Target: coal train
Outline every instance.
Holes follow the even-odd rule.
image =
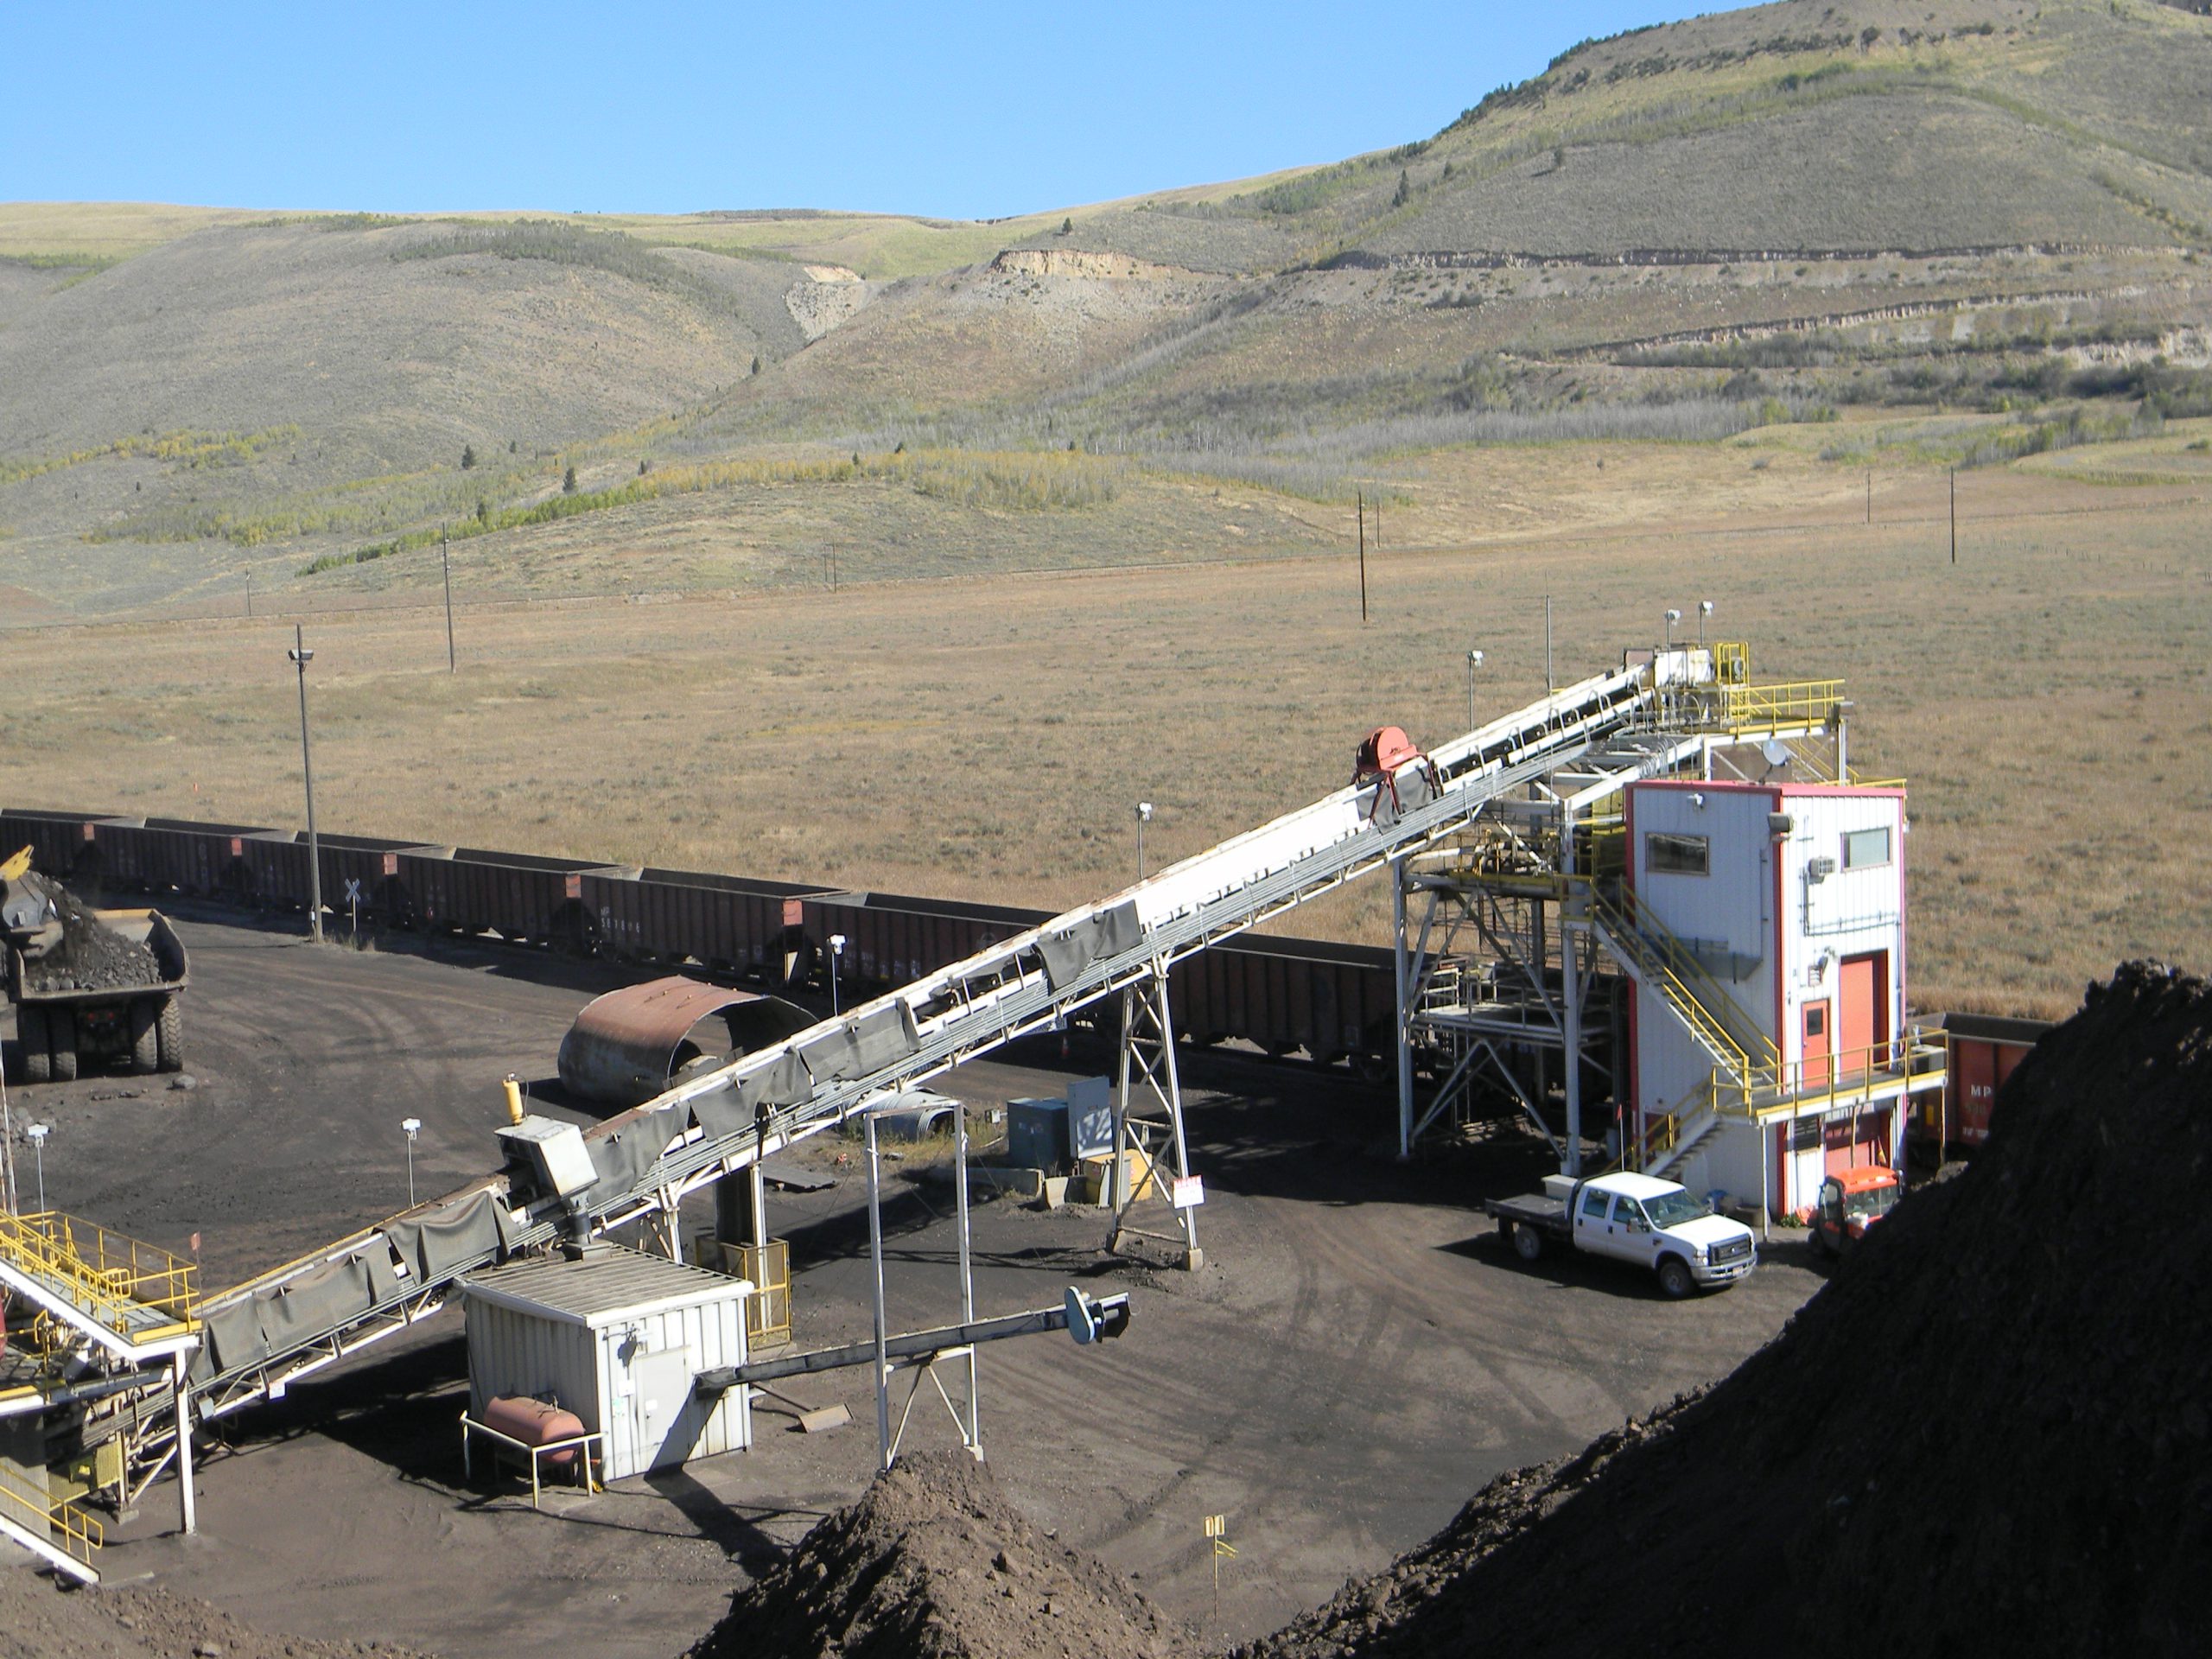
[[[845,989],[868,994],[897,988],[1049,919],[1050,912],[975,902],[336,834],[318,836],[321,901],[340,926],[472,936],[788,989],[825,986],[834,968]],[[1395,986],[1391,953],[1382,948],[1248,933],[1215,945],[1178,967],[1169,981],[1176,1029],[1194,1043],[1244,1040],[1268,1053],[1382,1076],[1390,1063]],[[0,809],[0,851],[32,847],[35,865],[94,901],[121,893],[175,894],[270,911],[305,912],[312,891],[307,838],[294,830],[47,810]]]

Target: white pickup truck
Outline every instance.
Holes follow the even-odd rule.
[[[1756,1241],[1749,1227],[1714,1214],[1678,1184],[1625,1172],[1578,1181],[1564,1176],[1547,1178],[1545,1194],[1485,1201],[1485,1207],[1522,1260],[1533,1262],[1541,1256],[1547,1239],[1557,1239],[1573,1249],[1609,1256],[1654,1271],[1666,1295],[1680,1300],[1697,1288],[1728,1285],[1749,1274],[1757,1262]]]

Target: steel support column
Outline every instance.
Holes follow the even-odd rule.
[[[188,1375],[188,1356],[180,1353],[172,1358],[172,1381],[175,1408],[177,1467],[180,1488],[181,1531],[188,1535],[196,1534],[196,1498],[191,1439],[191,1406]]]
[[[1114,1114],[1113,1148],[1105,1188],[1116,1212],[1109,1248],[1114,1248],[1123,1233],[1135,1231],[1127,1224],[1128,1213],[1135,1200],[1135,1185],[1128,1178],[1128,1156],[1132,1134],[1131,1099],[1133,1081],[1165,1110],[1173,1149],[1175,1174],[1185,1179],[1192,1174],[1182,1109],[1166,962],[1156,959],[1149,974],[1123,988],[1121,998],[1121,1030]],[[1197,1241],[1194,1209],[1175,1207],[1186,1269],[1195,1270],[1203,1265],[1203,1254]],[[1152,1176],[1157,1185],[1157,1166],[1153,1147],[1138,1143],[1153,1163]]]
[[[1394,1022],[1399,1125],[1399,1160],[1410,1160],[1414,1135],[1413,1060],[1410,1040],[1413,1020],[1411,973],[1408,938],[1407,869],[1404,857],[1393,858],[1388,863],[1391,889],[1395,1014]]]

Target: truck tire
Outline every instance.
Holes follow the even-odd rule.
[[[182,1071],[184,1064],[181,1030],[181,1012],[177,998],[173,995],[162,1000],[156,1022],[157,1065],[161,1071],[172,1073]]]
[[[131,1070],[137,1075],[151,1075],[158,1070],[160,1052],[158,1035],[160,999],[147,997],[135,1000],[129,1007],[129,1031],[131,1055]]]
[[[57,1082],[74,1082],[79,1071],[75,1020],[70,1009],[63,1007],[51,1010],[48,1015],[48,1042],[53,1079]]]
[[[1663,1294],[1669,1299],[1679,1300],[1688,1298],[1696,1287],[1695,1280],[1688,1266],[1681,1257],[1670,1255],[1661,1258],[1656,1268],[1659,1282]]]
[[[43,1008],[19,1004],[17,1013],[18,1047],[21,1052],[23,1079],[27,1084],[42,1084],[51,1079],[52,1072],[48,1042],[48,1021]]]
[[[1543,1251],[1543,1236],[1538,1230],[1526,1224],[1512,1224],[1510,1228],[1511,1242],[1515,1252],[1523,1262],[1535,1262],[1541,1257]]]

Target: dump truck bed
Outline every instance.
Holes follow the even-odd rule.
[[[146,946],[153,955],[161,977],[150,981],[142,980],[60,989],[41,989],[33,982],[37,972],[36,962],[22,963],[13,976],[11,989],[18,1002],[43,1006],[94,1005],[129,1001],[150,994],[167,994],[181,990],[188,981],[188,957],[184,944],[168,919],[154,909],[99,910],[90,912],[102,926],[131,942]]]

